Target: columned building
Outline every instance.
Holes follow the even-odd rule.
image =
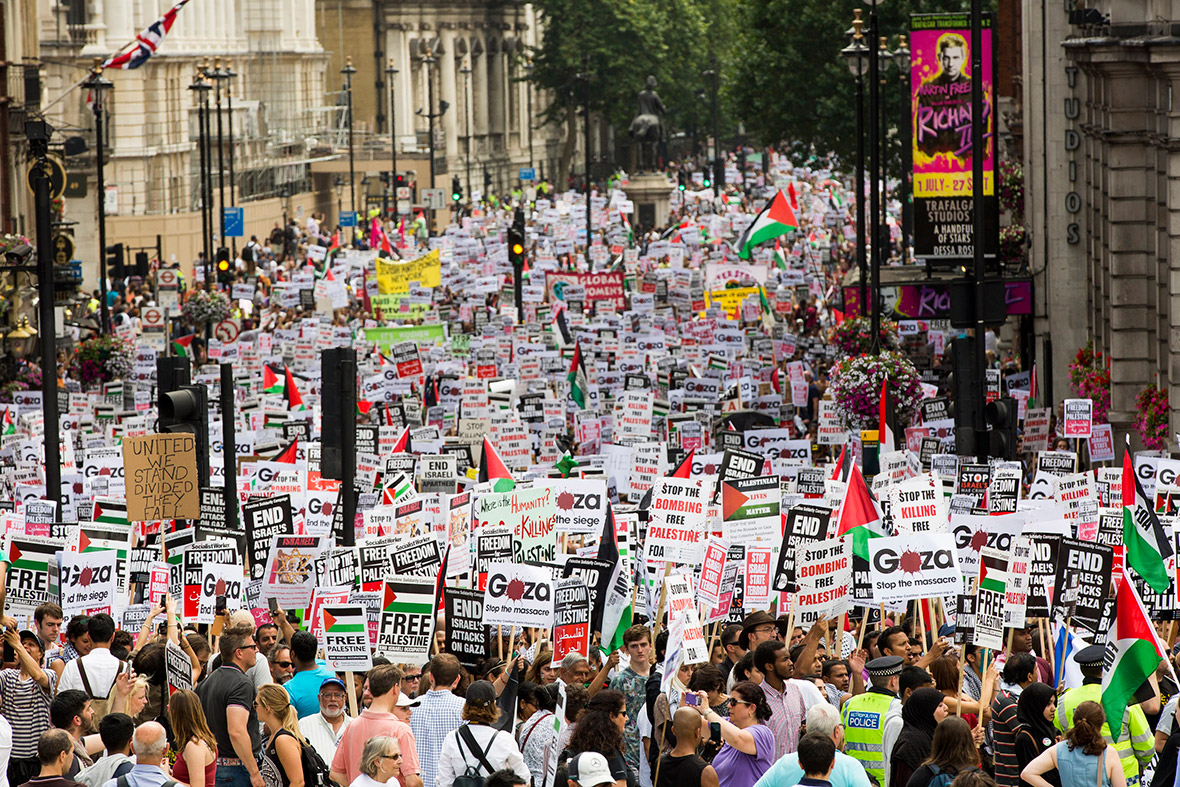
[[[220,217],[219,192],[225,191],[225,203],[245,209],[246,233],[264,236],[285,212],[299,216],[329,206],[331,190],[312,181],[310,161],[337,155],[342,119],[336,95],[325,95],[324,82],[328,59],[316,36],[314,0],[193,0],[179,11],[176,22],[154,56],[135,70],[106,69],[104,76],[114,84],[105,97],[107,243],[154,249],[159,234],[165,261],[174,256],[187,267],[201,247],[198,128],[194,79],[200,67],[231,69],[237,76],[217,81],[210,91],[214,211]],[[82,135],[89,145],[86,154],[66,158],[66,171],[86,174],[87,196],[66,199],[65,219],[76,222],[75,236],[87,286],[97,285],[97,205],[94,142],[95,121],[87,90],[76,85],[94,64],[132,42],[137,34],[171,8],[175,0],[43,0],[40,4],[40,68],[46,117],[62,136]],[[219,151],[217,140],[219,115],[223,134]],[[228,170],[232,150],[233,181]]]
[[[430,187],[429,153],[430,93],[433,88],[435,123],[435,187],[449,190],[455,177],[467,196],[474,192],[502,194],[519,186],[520,169],[534,167],[539,177],[553,177],[564,130],[536,120],[552,98],[528,84],[529,52],[541,43],[538,17],[530,3],[516,2],[429,3],[412,5],[384,0],[316,0],[319,35],[331,57],[329,85],[340,83],[339,71],[350,57],[354,68],[354,123],[366,142],[389,169],[391,139],[396,139],[399,171],[409,173],[419,187]],[[366,158],[368,195],[380,194],[382,187]],[[391,86],[385,71],[390,65],[397,70]],[[390,105],[394,124],[390,130]]]
[[[1152,382],[1168,389],[1172,409],[1171,432],[1180,429],[1180,101],[1180,38],[1174,37],[1180,18],[1180,0],[1101,0],[1071,13],[1051,4],[1024,4],[1025,79],[1024,106],[1028,213],[1033,230],[1032,269],[1037,272],[1038,330],[1051,343],[1055,401],[1069,397],[1067,363],[1089,341],[1111,361],[1111,422],[1119,432],[1132,430],[1137,395]]]

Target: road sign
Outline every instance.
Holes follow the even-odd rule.
[[[357,227],[357,211],[341,211],[339,223],[341,227]]]
[[[237,340],[241,332],[241,321],[234,319],[227,319],[217,324],[214,329],[214,337],[223,343],[229,343]]]
[[[174,269],[162,269],[157,272],[156,276],[157,288],[164,290],[173,290],[178,289],[179,285],[178,271]]]
[[[225,207],[223,210],[224,235],[227,237],[244,237],[244,209],[241,207]]]
[[[142,327],[144,332],[155,331],[163,331],[165,324],[165,318],[164,309],[157,307],[148,307],[142,310],[141,315]]]
[[[446,208],[448,204],[445,190],[438,188],[424,188],[419,190],[420,200],[422,204],[429,208],[436,209],[442,209]]]
[[[398,200],[409,200],[411,195],[411,188],[403,186],[396,188],[396,196]]]
[[[536,169],[531,167],[529,168],[519,168],[519,179],[523,181],[532,181],[536,179]]]
[[[53,257],[55,265],[64,265],[69,263],[73,258],[75,250],[75,245],[73,240],[69,235],[63,234],[58,234],[53,237]]]
[[[54,156],[46,156],[46,163],[50,184],[50,200],[62,197],[65,188],[66,174],[62,162]],[[27,178],[27,184],[30,190],[34,192],[33,179],[33,173],[38,165],[35,161],[28,167]]]

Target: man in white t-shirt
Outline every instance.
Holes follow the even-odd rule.
[[[74,659],[67,663],[58,686],[58,692],[70,689],[78,689],[86,692],[91,698],[104,699],[109,695],[121,668],[127,669],[111,652],[109,648],[115,632],[115,623],[112,617],[105,613],[99,613],[90,617],[88,624],[88,633],[93,644],[91,652],[85,656]]]

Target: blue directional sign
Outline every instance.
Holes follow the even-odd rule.
[[[536,172],[535,168],[519,168],[519,179],[523,181],[532,181],[536,179]]]
[[[224,233],[226,237],[244,237],[244,209],[241,207],[225,207],[223,210]]]
[[[339,223],[341,227],[357,227],[358,225],[356,211],[341,211]]]

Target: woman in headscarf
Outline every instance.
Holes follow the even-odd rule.
[[[1018,700],[1017,713],[1018,728],[1015,740],[1015,751],[1018,764],[1021,771],[1047,749],[1053,746],[1059,738],[1053,723],[1054,714],[1056,709],[1056,698],[1053,689],[1044,683],[1034,682],[1023,690]],[[1044,773],[1043,778],[1055,787],[1060,787],[1060,780],[1057,771],[1053,769]],[[1022,779],[1021,785],[1029,784]]]
[[[913,692],[902,708],[903,725],[890,756],[890,785],[906,785],[914,774],[931,755],[934,731],[938,723],[949,714],[943,693],[936,688],[921,688]]]

